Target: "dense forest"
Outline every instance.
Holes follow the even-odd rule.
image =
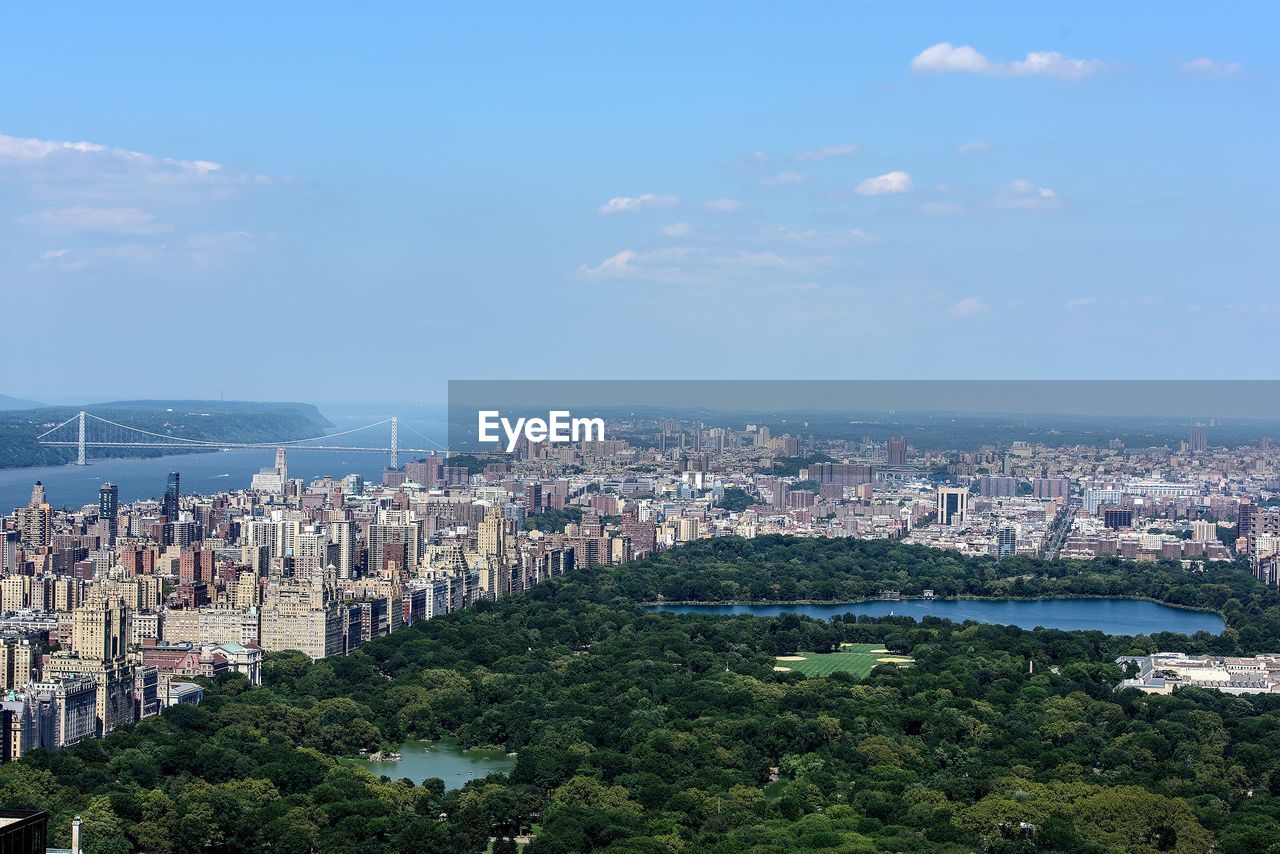
[[[331,424],[314,406],[307,404],[210,401],[190,400],[186,401],[122,401],[84,406],[83,410],[101,418],[178,439],[209,439],[233,442],[274,442],[322,435]],[[77,414],[82,407],[43,407],[0,411],[0,469],[64,464],[75,460],[76,448],[39,445],[38,436]],[[159,449],[122,448],[93,448],[92,456],[156,456],[178,452]],[[67,428],[69,437],[74,437],[74,424]]]
[[[90,852],[395,852],[515,850],[514,835],[535,831],[529,854],[581,852],[1076,852],[1280,852],[1280,697],[1187,689],[1166,697],[1117,690],[1116,656],[1162,649],[1232,652],[1280,649],[1280,598],[1231,565],[1189,573],[1176,564],[995,562],[886,543],[769,538],[699,542],[633,565],[577,572],[522,594],[417,624],[343,657],[313,663],[296,654],[270,655],[263,687],[250,688],[241,677],[219,679],[199,707],[178,707],[98,741],[0,766],[3,807],[44,806],[54,813],[55,844],[73,813],[85,818]],[[993,594],[1011,589],[1020,575],[1023,595],[1102,593],[1147,596],[1217,609],[1229,622],[1224,635],[1130,637],[897,618],[845,618],[826,623],[791,615],[769,619],[652,612],[635,604],[662,595],[719,597],[729,583],[746,592],[790,583],[807,595],[921,582],[943,591]],[[427,738],[449,732],[468,745],[499,745],[519,753],[514,770],[446,792],[438,779],[422,785],[376,778],[335,758],[414,734]],[[861,681],[843,673],[820,678],[773,670],[776,656],[846,642],[874,643],[915,658],[913,666],[878,665]]]

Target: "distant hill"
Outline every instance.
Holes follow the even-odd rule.
[[[272,442],[294,440],[320,435],[333,426],[315,406],[306,403],[184,400],[136,400],[74,406],[44,406],[0,411],[0,469],[63,464],[74,460],[75,448],[41,446],[36,439],[42,433],[76,415],[81,409],[102,418],[175,438],[217,440],[231,442]],[[160,456],[178,452],[165,449],[94,448],[93,456]]]
[[[22,399],[6,395],[0,394],[0,410],[22,410],[43,407],[45,404],[35,401]]]

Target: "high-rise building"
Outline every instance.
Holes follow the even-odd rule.
[[[306,526],[299,531],[294,541],[294,575],[299,578],[308,578],[317,573],[322,573],[328,565],[329,534],[322,526]]]
[[[329,541],[333,548],[334,556],[334,562],[338,579],[351,579],[355,577],[356,569],[356,541],[353,521],[345,519],[339,519],[327,523]]]
[[[887,440],[886,457],[887,464],[891,466],[901,466],[906,464],[907,444],[905,437],[891,437]]]
[[[17,509],[15,516],[21,539],[26,544],[37,548],[49,545],[52,540],[52,509],[47,500],[42,482],[38,481],[34,485],[31,498],[27,507]]]
[[[477,550],[482,556],[502,562],[506,557],[506,542],[505,538],[506,520],[501,508],[495,505],[488,510],[477,531]]]
[[[97,735],[102,736],[134,720],[133,673],[126,655],[128,636],[128,610],[122,599],[97,595],[75,610],[73,617],[71,654],[58,653],[48,658],[45,677],[78,675],[91,677],[97,685],[96,700]]]
[[[542,488],[541,484],[535,482],[526,484],[525,491],[525,506],[528,513],[535,514],[542,512],[543,506],[543,501]]]
[[[1011,497],[1017,494],[1017,479],[1010,476],[995,476],[985,475],[978,479],[979,494],[985,497]]]
[[[1207,451],[1208,447],[1208,442],[1207,431],[1205,427],[1196,425],[1190,428],[1188,436],[1188,445],[1191,453],[1203,453]]]
[[[1099,509],[1104,521],[1104,527],[1109,529],[1116,530],[1133,527],[1133,509],[1128,507],[1104,506]]]
[[[1217,526],[1214,521],[1197,520],[1192,522],[1193,542],[1208,543],[1217,541]]]
[[[0,640],[0,690],[22,690],[28,683],[39,680],[40,654],[39,649],[26,637],[7,637]]]
[[[104,597],[95,597],[75,610],[73,618],[72,652],[82,657],[103,660],[111,660],[124,657],[126,652],[127,634],[127,610],[122,600]]]
[[[118,496],[118,488],[115,484],[108,482],[100,485],[98,506],[99,510],[99,518],[105,522],[108,539],[107,545],[113,545],[117,532],[117,522],[119,501]]]
[[[997,533],[997,558],[1001,558],[1012,555],[1016,553],[1017,531],[1014,526],[1004,526],[999,529]]]
[[[962,487],[938,487],[936,499],[937,523],[944,525],[962,524],[967,520],[968,501],[969,495],[968,490]]]
[[[178,520],[180,499],[180,473],[172,470],[168,475],[166,488],[163,501],[162,512],[167,522],[173,522]]]
[[[1032,479],[1032,493],[1034,498],[1043,500],[1047,499],[1064,498],[1069,496],[1071,482],[1069,478],[1059,477],[1044,477]]]
[[[326,572],[316,574],[310,579],[271,578],[268,584],[261,615],[261,645],[266,651],[299,650],[315,660],[344,652],[344,626],[347,610],[342,604],[336,589],[336,579]]]
[[[179,583],[183,585],[212,582],[214,575],[214,552],[203,548],[198,544],[194,544],[182,550],[179,559]]]

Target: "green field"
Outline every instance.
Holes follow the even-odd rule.
[[[873,644],[849,644],[843,646],[841,651],[823,654],[803,651],[796,654],[801,660],[790,660],[785,656],[777,659],[775,669],[783,668],[809,676],[827,676],[836,672],[848,672],[860,677],[866,676],[884,658],[904,659],[905,657],[886,652],[883,647]],[[910,662],[901,660],[900,664],[905,664]]]

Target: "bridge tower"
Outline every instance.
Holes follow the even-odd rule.
[[[398,470],[398,416],[391,416],[391,423],[390,446],[390,470]]]
[[[78,424],[77,457],[76,465],[83,466],[87,465],[86,458],[86,411],[80,411],[77,418]]]

